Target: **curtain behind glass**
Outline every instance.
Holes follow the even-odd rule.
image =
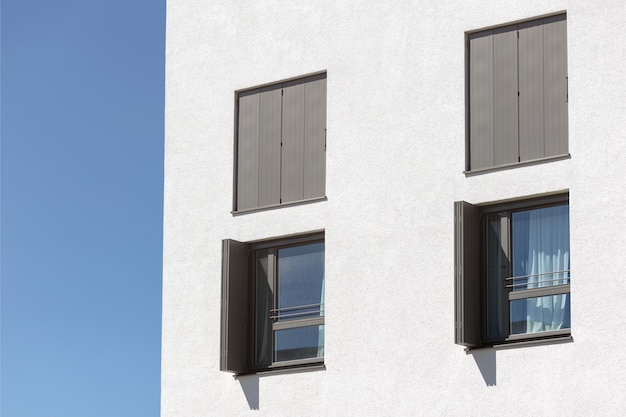
[[[569,205],[557,206],[513,213],[512,217],[513,269],[513,276],[527,276],[513,281],[516,285],[513,290],[521,290],[545,287],[569,283],[570,256],[569,239]],[[512,301],[510,309],[511,333],[533,333],[561,329],[570,327],[569,309],[570,293]]]

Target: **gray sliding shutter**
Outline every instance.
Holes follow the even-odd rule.
[[[325,196],[326,146],[326,73],[313,76],[244,92],[238,95],[236,198],[235,210],[237,211],[275,205]]]
[[[454,202],[454,226],[455,230],[454,237],[455,242],[454,263],[455,281],[454,285],[455,295],[455,343],[470,347],[480,346],[481,326],[481,299],[480,295],[481,287],[479,268],[480,260],[480,212],[479,208],[463,201]]]
[[[237,154],[237,189],[236,210],[241,210],[258,207],[258,196],[259,192],[258,188],[259,154],[259,113],[260,97],[259,90],[252,91],[239,94],[238,101]]]
[[[546,18],[472,34],[468,36],[469,48],[469,169],[473,170],[567,154],[568,148],[566,14]]]
[[[546,157],[566,154],[568,149],[567,138],[567,56],[566,33],[566,15],[559,15],[519,25],[519,67],[520,161],[524,161]]]
[[[517,34],[515,25],[470,35],[470,47],[470,169],[478,169],[518,162],[518,139]]]
[[[325,157],[326,125],[326,73],[307,78],[283,84],[282,138],[281,201],[284,203],[325,196],[325,171],[326,161]]]
[[[326,91],[326,74],[322,74],[309,80],[305,85],[305,108],[306,114],[304,130],[305,137],[304,150],[304,187],[303,198],[306,199],[325,196],[326,147],[326,106],[327,100]]]
[[[248,371],[248,294],[249,290],[248,259],[248,245],[234,240],[227,239],[222,241],[222,288],[221,311],[221,335],[220,370],[237,373],[242,373]]]
[[[238,116],[237,161],[237,205],[236,210],[241,210],[279,204],[280,199],[281,107],[281,91],[280,86],[273,86],[239,94]]]
[[[473,170],[493,166],[494,154],[494,120],[493,67],[493,30],[469,35],[470,56],[469,61],[469,79],[470,100],[469,105],[470,111],[469,115],[470,121],[470,165],[469,169]]]

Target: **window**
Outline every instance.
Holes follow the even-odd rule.
[[[221,370],[239,373],[243,373],[280,367],[300,366],[323,363],[324,347],[324,234],[317,233],[305,236],[253,243],[243,243],[232,240],[223,240],[222,323]]]
[[[567,103],[568,99],[566,14],[559,14],[554,16],[467,34],[468,114],[468,138],[469,142],[466,169],[470,171],[517,164],[523,162],[564,155],[568,155],[568,142]]]
[[[475,347],[518,340],[558,337],[570,334],[570,274],[569,213],[568,194],[495,205],[479,206],[460,201],[455,203],[455,342],[470,347]]]
[[[321,198],[325,196],[326,111],[326,74],[322,73],[304,78],[238,92],[236,96],[235,189],[234,211],[241,211]]]

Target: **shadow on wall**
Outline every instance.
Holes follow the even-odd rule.
[[[488,386],[496,386],[496,349],[478,349],[480,350],[469,351],[468,354],[473,356],[473,358],[481,373],[485,383]]]
[[[253,410],[259,410],[259,377],[256,375],[250,375],[244,376],[237,377],[247,401],[250,409]]]

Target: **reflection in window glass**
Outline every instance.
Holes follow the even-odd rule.
[[[324,325],[317,325],[315,326],[307,326],[275,331],[274,352],[276,362],[312,358],[320,358],[324,356]]]
[[[312,244],[278,249],[278,264],[277,295],[278,321],[300,319],[310,317],[318,317],[323,314],[324,292],[324,243]]]

